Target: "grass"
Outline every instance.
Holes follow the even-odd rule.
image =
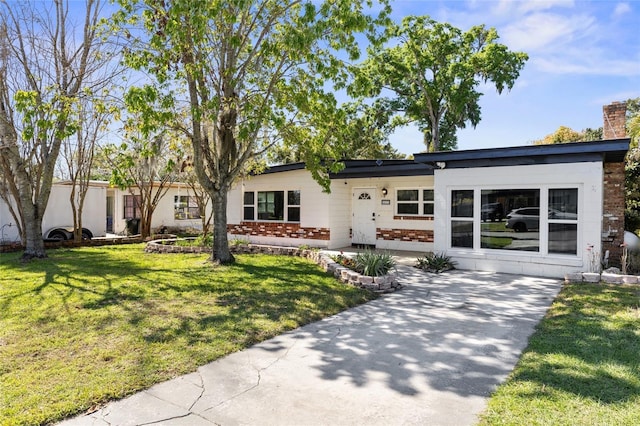
[[[492,395],[480,425],[639,425],[640,421],[640,288],[636,286],[569,284],[562,291],[530,340],[529,345],[509,379]]]
[[[0,254],[0,425],[49,423],[144,389],[155,383],[195,370],[198,366],[276,335],[374,298],[372,293],[341,284],[306,259],[260,255],[238,255],[235,265],[214,267],[206,261],[207,255],[172,254],[168,255],[144,254],[141,245],[51,250],[48,259],[24,264],[19,261],[20,254]]]

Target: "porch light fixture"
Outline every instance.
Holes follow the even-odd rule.
[[[389,191],[385,188],[382,189],[382,194],[383,196],[387,196],[388,192]]]

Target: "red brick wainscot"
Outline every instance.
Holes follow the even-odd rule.
[[[330,240],[330,228],[302,227],[296,223],[268,222],[243,222],[239,224],[228,224],[227,227],[229,233],[233,235],[269,237],[306,239],[323,240]]]
[[[434,240],[434,235],[433,230],[407,229],[376,228],[376,239],[380,240],[414,242],[423,242],[432,243]]]

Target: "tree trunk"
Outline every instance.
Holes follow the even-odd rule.
[[[23,260],[29,260],[35,258],[43,258],[47,257],[42,234],[42,215],[39,211],[38,207],[30,200],[22,200],[23,209],[23,213],[25,241],[25,248],[22,257]]]
[[[211,260],[216,263],[223,264],[233,263],[235,259],[229,248],[227,233],[227,205],[228,191],[224,187],[218,191],[215,190],[210,193],[211,197],[214,217],[213,238],[213,243]]]

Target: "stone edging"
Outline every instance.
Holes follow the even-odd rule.
[[[578,272],[574,273],[565,274],[565,282],[577,282],[596,283],[603,282],[609,284],[636,284],[640,283],[640,277],[633,275],[625,275],[603,272],[602,274],[598,273],[583,273]]]
[[[344,283],[376,292],[385,293],[396,291],[403,287],[398,283],[396,271],[386,275],[378,277],[371,277],[360,274],[335,262],[329,255],[318,250],[304,249],[293,247],[272,246],[264,245],[244,244],[230,247],[231,252],[235,254],[266,254],[296,256],[310,259],[320,265],[325,272],[331,274]],[[179,246],[161,243],[162,240],[154,240],[147,243],[144,251],[148,253],[210,253],[211,247]]]

